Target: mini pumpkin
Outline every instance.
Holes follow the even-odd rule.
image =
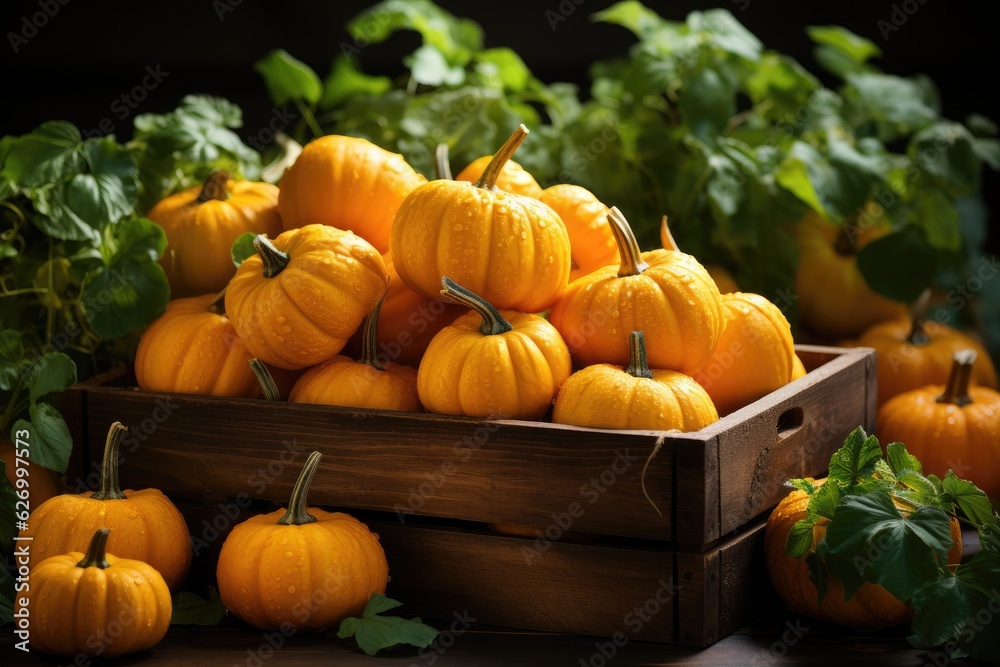
[[[621,265],[604,267],[571,283],[551,309],[550,320],[566,341],[578,366],[608,363],[625,366],[630,358],[630,332],[644,331],[650,367],[673,370],[691,374],[704,366],[712,355],[725,324],[721,296],[715,282],[700,263],[687,253],[664,249],[641,253],[627,221],[618,209],[612,207],[607,219],[615,236],[621,258]]]
[[[112,531],[108,548],[119,557],[144,561],[160,573],[172,591],[184,581],[190,567],[192,556],[191,538],[182,515],[166,496],[157,489],[121,490],[118,481],[118,464],[121,446],[128,429],[116,421],[109,430],[102,463],[99,491],[59,495],[45,502],[34,511],[26,529],[20,531],[20,536],[33,538],[29,566],[33,567],[50,556],[86,549],[92,536],[91,530],[104,527]]]
[[[30,644],[41,653],[68,656],[99,656],[108,658],[146,650],[157,644],[166,635],[172,615],[171,593],[162,576],[150,565],[142,561],[117,557],[107,551],[110,529],[100,528],[90,538],[86,553],[74,551],[48,558],[38,564],[30,574],[30,587],[17,596],[17,613],[20,617],[25,609],[31,621]]]
[[[565,225],[552,209],[535,199],[501,191],[495,187],[501,168],[528,133],[522,125],[493,158],[477,184],[439,179],[417,187],[400,206],[392,230],[391,257],[398,275],[410,288],[427,297],[436,298],[442,278],[447,275],[498,307],[538,313],[548,308],[564,289],[569,278],[571,263],[570,243]]]
[[[500,173],[496,177],[496,187],[505,192],[535,198],[539,198],[542,194],[543,190],[532,175],[519,164],[512,160],[507,160],[502,166]],[[476,183],[482,178],[494,156],[483,156],[475,160],[460,171],[455,180]]]
[[[240,265],[226,292],[225,305],[237,333],[252,355],[271,365],[286,369],[297,369],[321,363],[337,354],[386,292],[387,273],[381,255],[360,236],[328,226],[316,224],[284,232],[273,241],[260,234],[254,240],[255,255],[248,258]]]
[[[696,431],[718,420],[719,416],[709,394],[688,375],[668,370],[651,370],[648,365],[643,333],[639,331],[630,333],[630,360],[626,367],[607,364],[592,365],[574,373],[562,387],[555,402],[553,422],[593,428]]]
[[[791,379],[793,381],[805,376],[808,372],[803,363],[800,357],[796,354],[793,360],[793,365]]]
[[[607,221],[608,207],[601,202],[588,190],[580,186],[569,184],[557,184],[545,189],[538,198],[556,212],[566,226],[571,246],[572,267],[570,277],[571,282],[604,266],[620,264],[620,258],[614,236],[608,226]]]
[[[971,480],[991,497],[1000,499],[1000,392],[988,387],[969,386],[978,352],[971,348],[956,353],[946,385],[933,385],[903,393],[887,401],[878,411],[877,422],[880,438],[886,442],[900,441],[906,443],[908,451],[922,462],[924,471],[943,478],[951,468],[962,478]]]
[[[391,229],[398,208],[408,194],[426,179],[411,168],[401,155],[391,153],[364,139],[338,135],[327,135],[308,143],[280,181],[279,208],[284,229],[288,230],[314,224],[321,224],[352,232],[366,240],[381,253],[388,252]]]
[[[548,411],[558,390],[570,375],[571,361],[565,344],[553,326],[540,316],[512,311],[498,311],[486,300],[445,277],[442,281],[441,294],[473,310],[439,332],[430,343],[418,370],[418,391],[421,402],[427,410],[435,413],[515,419],[538,419]]]
[[[268,183],[232,180],[226,171],[217,171],[210,175],[204,184],[169,196],[158,203],[147,213],[147,217],[163,227],[168,245],[160,262],[167,276],[173,297],[185,297],[218,292],[223,289],[235,272],[230,253],[233,242],[243,233],[277,235],[282,229],[278,208],[278,188]]]
[[[726,294],[740,291],[739,285],[728,269],[721,265],[717,264],[704,264],[704,266],[715,282],[721,294]],[[669,229],[667,216],[663,216],[661,223],[660,232],[661,244],[664,249],[671,250],[680,250]]]
[[[388,566],[377,536],[362,523],[349,515],[306,506],[308,491],[321,457],[320,452],[311,452],[292,490],[288,508],[253,517],[235,526],[221,549],[217,569],[220,596],[229,610],[249,624],[264,630],[324,631],[334,627],[348,616],[360,616],[372,594],[384,593],[388,578]]]

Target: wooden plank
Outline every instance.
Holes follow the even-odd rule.
[[[719,637],[725,637],[763,613],[781,608],[783,604],[774,591],[767,574],[763,545],[765,520],[761,519],[754,527],[735,537],[719,550]]]
[[[719,589],[721,576],[719,550],[714,550],[704,553],[677,553],[677,561],[678,583],[680,587],[678,598],[678,621],[677,644],[689,646],[708,646],[720,639],[720,598]]]
[[[675,509],[674,536],[677,543],[697,544],[706,549],[720,537],[719,510],[719,470],[718,435],[700,439],[692,438],[685,440],[677,439],[674,443],[674,498],[673,505]]]

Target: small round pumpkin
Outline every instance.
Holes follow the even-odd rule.
[[[502,166],[500,173],[496,177],[495,187],[505,192],[538,199],[544,191],[531,174],[515,161],[507,160]],[[455,180],[476,183],[482,178],[494,156],[482,156],[471,163],[459,172]]]
[[[901,441],[905,443],[909,452],[922,462],[924,471],[942,477],[952,468],[962,478],[971,480],[991,497],[1000,499],[1000,392],[988,387],[969,386],[977,354],[972,348],[956,353],[946,385],[932,385],[900,394],[886,402],[878,411],[877,422],[880,438],[885,442]]]
[[[608,363],[625,366],[630,358],[630,332],[644,331],[650,367],[693,373],[706,364],[715,349],[725,323],[721,296],[713,279],[694,257],[678,251],[662,249],[641,253],[627,221],[618,209],[613,207],[607,217],[616,240],[621,258],[620,266],[607,266],[573,282],[551,309],[550,320],[566,341],[578,366]]]
[[[435,413],[513,419],[539,419],[548,411],[559,389],[570,375],[571,363],[569,352],[555,328],[541,316],[510,311],[498,311],[486,300],[445,277],[442,281],[441,294],[473,310],[440,331],[430,343],[418,370],[418,391],[421,402],[427,410]]]
[[[574,280],[606,266],[620,264],[620,258],[614,236],[608,226],[607,221],[608,207],[601,202],[588,190],[580,186],[569,184],[558,184],[545,189],[538,198],[552,209],[559,215],[566,227],[570,241],[572,265],[570,280]]]
[[[243,233],[277,235],[282,229],[278,208],[278,188],[270,183],[231,180],[226,171],[217,171],[210,175],[204,184],[169,196],[157,203],[146,215],[164,229],[168,245],[160,262],[168,278],[173,298],[220,292],[235,272],[230,253],[233,242]]]
[[[791,379],[793,381],[805,376],[808,372],[803,363],[800,357],[796,354],[793,359],[793,363]]]
[[[408,194],[426,179],[411,168],[401,155],[391,153],[364,139],[338,135],[327,135],[308,143],[280,181],[279,208],[284,229],[288,230],[314,224],[323,224],[351,232],[365,239],[381,253],[388,252],[391,229],[398,208]]]
[[[220,596],[228,609],[250,625],[265,630],[282,629],[324,631],[334,627],[348,616],[360,616],[372,594],[384,593],[388,578],[388,566],[377,536],[358,520],[346,514],[307,507],[307,494],[321,457],[320,452],[311,452],[292,490],[288,508],[255,516],[235,526],[221,549],[217,569]]]
[[[795,359],[794,344],[789,323],[779,309],[767,299],[757,294],[737,292],[721,296],[727,323],[715,350],[706,365],[694,375],[694,379],[708,392],[721,415],[726,415],[787,384],[792,380]]]
[[[439,179],[417,187],[400,206],[392,231],[391,256],[398,275],[410,288],[427,297],[436,298],[442,279],[446,274],[497,307],[538,313],[549,307],[562,292],[569,278],[571,263],[570,243],[565,225],[552,209],[535,199],[498,190],[495,184],[501,169],[528,133],[522,125],[493,158],[477,184]]]
[[[262,235],[255,237],[254,246],[257,254],[246,259],[238,269],[227,290],[224,304],[237,333],[253,356],[279,368],[298,369],[321,363],[337,354],[386,292],[387,275],[384,263],[376,249],[359,236],[325,225],[316,224],[284,232],[273,241]]]
[[[562,387],[556,400],[552,418],[553,422],[587,427],[617,429],[696,431],[718,420],[719,415],[708,393],[688,375],[668,370],[650,370],[642,332],[630,332],[630,359],[627,367],[603,364],[589,366],[573,374]]]
[[[120,448],[128,429],[116,421],[109,430],[103,457],[100,486],[97,492],[59,495],[45,502],[33,512],[27,529],[20,531],[20,536],[33,538],[30,556],[30,568],[51,556],[86,549],[93,529],[105,527],[112,531],[108,548],[119,557],[140,560],[150,565],[161,574],[171,590],[175,590],[184,580],[189,570],[192,558],[191,539],[183,516],[165,495],[157,489],[121,490],[118,481],[118,464]]]
[[[141,561],[117,557],[106,552],[110,530],[102,527],[90,539],[86,554],[76,551],[50,557],[40,563],[31,571],[30,588],[15,597],[18,616],[26,608],[31,620],[30,645],[42,653],[67,656],[81,655],[108,658],[146,650],[157,644],[167,633],[172,613],[170,590],[162,576],[150,565]]]
[[[306,371],[295,384],[289,397],[290,402],[308,403],[374,409],[406,411],[421,411],[421,406],[417,391],[417,369],[380,357],[376,333],[382,305],[381,301],[365,321],[362,332],[362,353],[358,362],[344,356],[337,356]]]
[[[715,282],[721,294],[734,293],[740,291],[739,285],[728,269],[723,266],[716,264],[705,264],[704,267]],[[664,249],[677,251],[680,250],[669,229],[667,216],[663,216],[661,223],[660,232],[661,244]]]

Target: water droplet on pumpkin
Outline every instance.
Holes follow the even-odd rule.
[[[291,551],[286,551],[284,555],[285,555],[286,558],[290,558],[293,557],[293,552]]]
[[[452,258],[449,263],[453,266],[457,265],[459,262],[460,261],[456,258]]]
[[[294,593],[296,592],[296,588],[295,585],[289,585],[287,589],[289,593]]]
[[[453,231],[457,232],[461,232],[464,228],[462,224],[455,224],[453,227]]]

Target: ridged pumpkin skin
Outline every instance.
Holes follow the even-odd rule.
[[[146,391],[197,394],[214,396],[255,397],[260,396],[260,388],[248,365],[251,355],[237,335],[228,317],[212,308],[216,295],[209,294],[203,296],[172,300],[164,313],[146,329],[142,336],[136,353],[135,372],[138,386]]]
[[[911,618],[909,608],[880,586],[865,582],[849,602],[844,602],[844,588],[831,576],[827,578],[828,590],[822,605],[818,605],[818,592],[810,577],[806,558],[796,559],[785,552],[786,536],[797,521],[806,517],[809,497],[805,492],[796,489],[783,499],[769,517],[766,525],[764,546],[768,571],[775,590],[793,611],[842,624],[858,630],[869,630],[897,625]],[[951,519],[951,530],[954,546],[948,555],[948,564],[957,564],[961,561],[962,549],[961,529],[957,520]],[[822,540],[826,533],[827,519],[821,519],[814,527],[812,549]],[[814,480],[810,479],[817,486],[822,485],[826,479]]]
[[[629,360],[629,336],[631,331],[644,331],[649,367],[692,374],[706,364],[713,353],[725,324],[721,296],[714,281],[701,264],[687,253],[662,249],[640,254],[628,224],[615,208],[608,221],[613,225],[622,258],[621,266],[607,266],[572,282],[552,308],[549,321],[559,330],[570,349],[577,367],[605,363],[625,366]]]
[[[151,566],[138,560],[119,558],[110,553],[100,553],[107,567],[77,566],[90,555],[75,551],[46,558],[31,571],[30,589],[15,596],[16,608],[20,614],[22,597],[26,599],[31,621],[30,643],[33,648],[43,653],[67,656],[79,655],[113,657],[146,650],[158,643],[167,632],[172,614],[170,591],[161,575]]]
[[[834,338],[858,335],[871,325],[903,316],[907,313],[905,304],[887,299],[875,293],[865,281],[857,265],[856,255],[850,252],[842,254],[837,249],[841,228],[810,212],[798,223],[794,232],[800,253],[793,289],[799,296],[799,310],[802,323],[819,333]],[[858,250],[889,231],[885,224],[874,224],[860,231],[853,248]]]
[[[283,176],[280,183],[279,208],[284,229],[288,230],[314,224],[323,224],[354,233],[368,241],[381,253],[388,252],[391,229],[398,208],[407,195],[426,179],[412,169],[399,154],[393,154],[364,139],[330,134],[308,143],[294,163]]]
[[[606,266],[619,264],[620,258],[614,237],[607,223],[608,207],[601,202],[588,190],[580,186],[569,184],[558,184],[550,187],[541,192],[539,199],[555,211],[565,224],[570,241],[572,264],[570,282]]]
[[[542,194],[543,190],[531,174],[525,170],[521,165],[512,160],[508,160],[504,165],[495,183],[496,187],[505,192],[535,198],[539,198]],[[494,156],[481,156],[465,167],[454,180],[476,183],[480,178]]]
[[[636,350],[628,367],[603,364],[589,366],[573,374],[560,389],[553,412],[552,422],[592,428],[696,431],[718,420],[719,416],[711,399],[702,387],[689,376],[672,371],[647,368],[644,346],[641,351]],[[633,345],[643,346],[641,335]]]
[[[719,291],[723,295],[740,291],[739,286],[732,274],[725,267],[715,264],[704,264],[705,269],[714,280]],[[660,237],[663,248],[669,250],[680,250],[672,236],[669,230],[666,216],[664,216],[660,229]]]
[[[116,421],[109,431],[104,456],[100,487],[96,493],[89,491],[78,494],[63,494],[50,499],[35,509],[26,529],[20,531],[20,536],[33,538],[30,556],[31,567],[51,556],[87,549],[95,529],[106,528],[111,530],[107,549],[126,558],[140,560],[149,564],[161,574],[172,591],[183,582],[189,571],[192,558],[191,540],[184,517],[168,498],[158,489],[119,490],[117,469],[120,447],[128,430]]]
[[[309,225],[283,233],[271,242],[261,236],[254,242],[259,252],[242,263],[227,290],[225,305],[237,333],[253,356],[279,368],[298,369],[320,363],[338,354],[386,291],[387,274],[380,254],[365,240],[351,233],[323,225]]]
[[[794,343],[788,321],[777,307],[765,298],[756,294],[738,292],[721,296],[726,318],[726,326],[709,361],[693,378],[707,390],[720,414],[726,415],[785,385],[792,380],[795,361]]]
[[[236,238],[246,232],[275,236],[283,229],[278,210],[278,188],[270,183],[230,180],[224,172],[216,172],[205,186],[198,186],[169,196],[155,205],[146,216],[164,229],[168,245],[160,262],[167,276],[173,298],[219,292],[236,272],[229,252]]]

